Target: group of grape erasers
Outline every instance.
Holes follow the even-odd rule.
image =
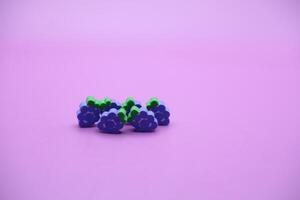
[[[133,126],[135,131],[140,132],[153,132],[158,126],[166,126],[170,123],[169,119],[170,113],[167,107],[160,101],[156,98],[152,98],[147,102],[146,107],[142,107],[142,105],[131,97],[128,97],[125,102],[121,104],[109,98],[106,98],[99,100],[91,96],[88,96],[85,102],[82,102],[78,111],[77,112],[77,116],[80,127],[93,127],[96,125],[100,131],[107,133],[114,133],[112,134],[120,133],[124,125],[129,125]]]

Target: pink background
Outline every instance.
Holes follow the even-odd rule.
[[[93,200],[136,199],[151,200],[155,199],[170,200],[300,200],[299,154],[300,144],[300,61],[299,0],[208,1],[184,0],[124,1],[119,0],[105,1],[69,1],[1,0],[0,5],[0,103],[1,107],[0,126],[0,200]],[[134,133],[127,128],[122,135],[100,134],[96,128],[78,129],[75,113],[79,104],[88,94],[101,98],[107,96],[123,101],[129,94],[144,102],[153,96],[161,97],[171,109],[171,126],[161,127],[154,133],[146,134]]]

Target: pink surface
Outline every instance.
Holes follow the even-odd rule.
[[[52,1],[38,2],[32,1],[1,1],[0,12],[0,91],[1,97],[0,138],[0,200],[62,200],[137,199],[150,200],[154,199],[173,200],[192,199],[223,200],[299,200],[300,101],[299,88],[300,84],[299,31],[299,1],[221,1],[214,3],[210,1],[112,1],[106,2]],[[123,101],[129,94],[144,102],[154,95],[163,99],[171,109],[171,123],[169,127],[161,127],[154,133],[146,134],[134,133],[127,129],[120,135],[111,135],[99,133],[96,128],[78,129],[75,113],[79,104],[88,95],[99,97],[110,96]]]

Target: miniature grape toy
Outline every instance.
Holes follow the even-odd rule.
[[[77,112],[77,116],[80,128],[81,127],[90,127],[94,126],[95,122],[96,122],[99,120],[100,116],[100,110],[97,108],[93,106],[87,105],[86,102],[82,102],[79,107],[80,107],[78,111]]]
[[[97,127],[102,131],[108,133],[115,133],[113,134],[121,133],[120,129],[121,130],[126,122],[126,117],[127,119],[126,112],[124,109],[117,110],[116,108],[112,108],[108,111],[106,111],[101,114],[100,119],[97,123]]]
[[[144,108],[138,108],[137,106],[133,106],[129,114],[127,121],[134,127],[136,131],[141,132],[150,132],[154,131],[157,128],[158,124],[153,112],[148,110]]]
[[[154,97],[149,100],[147,104],[147,109],[153,112],[158,122],[158,125],[165,126],[169,124],[170,120],[169,121],[170,113],[168,109],[164,104],[165,103],[160,102],[157,98]]]

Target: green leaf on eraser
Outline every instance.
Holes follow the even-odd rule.
[[[102,102],[100,100],[96,100],[95,103],[94,107],[95,105],[95,107],[100,109],[101,107]]]
[[[128,121],[131,121],[135,116],[139,114],[140,110],[137,106],[133,106],[130,111],[129,115],[128,116]]]
[[[118,115],[120,119],[123,123],[126,123],[127,122],[127,118],[126,111],[124,108],[122,108],[118,111]]]
[[[150,99],[147,104],[147,109],[150,109],[154,107],[159,105],[159,100],[155,97],[154,97]]]
[[[92,106],[96,105],[95,104],[96,99],[92,96],[88,96],[86,99],[86,104]]]
[[[126,100],[126,103],[129,108],[135,105],[135,102],[133,98],[132,97],[128,97]]]
[[[106,97],[107,98],[103,98],[105,99],[103,100],[106,106],[109,106],[112,102],[112,100],[110,98]]]

